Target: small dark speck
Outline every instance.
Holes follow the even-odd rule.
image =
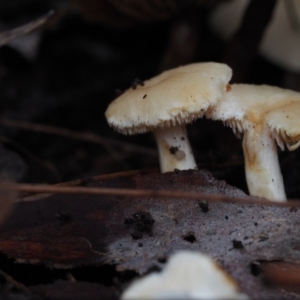
[[[253,224],[256,226],[259,224],[256,222]]]
[[[174,155],[177,154],[175,153],[179,151],[179,148],[177,147],[173,147],[173,146],[169,148],[170,153]]]
[[[225,216],[225,220],[228,220],[229,219],[227,215]]]
[[[297,212],[298,209],[295,207],[291,207],[289,211],[292,212]]]
[[[144,100],[147,96],[147,95],[146,93],[143,97]]]
[[[143,233],[137,230],[136,230],[132,232],[131,235],[132,239],[137,240],[137,239],[141,239],[143,237]]]
[[[138,247],[143,247],[143,243],[138,243]]]
[[[194,234],[190,232],[190,233],[187,234],[183,236],[183,240],[184,240],[190,243],[194,243],[196,240],[196,238]]]
[[[157,259],[159,263],[166,263],[167,261],[167,257],[163,256],[161,257],[160,257]]]
[[[232,240],[233,247],[239,249],[243,249],[244,247],[243,243],[241,241],[237,240],[233,239],[235,240]]]
[[[71,212],[67,211],[69,212],[60,212],[54,216],[63,223],[67,223],[71,221],[72,219],[72,217]]]
[[[253,262],[251,265],[251,271],[252,275],[257,276],[260,274],[261,274],[262,270],[260,266],[260,263],[258,262]]]
[[[267,240],[270,238],[266,235],[262,235],[260,236],[259,237],[259,242],[262,242]]]
[[[182,142],[184,140],[186,139],[183,137],[181,137]]]
[[[204,201],[199,201],[198,204],[200,208],[202,211],[202,212],[207,213],[209,211],[209,207],[208,202],[207,200],[202,200]]]

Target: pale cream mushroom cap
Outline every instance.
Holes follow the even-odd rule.
[[[207,114],[208,117],[217,120],[221,120],[225,122],[238,133],[244,132],[250,125],[263,123],[268,125],[272,134],[281,148],[286,144],[290,147],[295,144],[300,140],[300,93],[272,86],[264,85],[236,84],[231,84],[231,90],[226,93],[223,100],[219,102],[217,106],[211,109]]]
[[[202,253],[185,250],[178,252],[171,257],[164,269],[161,273],[153,273],[135,281],[123,294],[121,297],[122,300],[137,299],[250,299],[244,294],[240,293],[237,285],[230,276],[217,265],[212,258]]]
[[[196,63],[169,70],[149,80],[145,81],[143,86],[139,85],[134,89],[130,88],[110,104],[105,113],[109,125],[121,133],[126,134],[144,133],[157,128],[167,127],[189,123],[195,119],[203,116],[207,109],[215,104],[222,98],[232,74],[232,70],[225,64],[209,62],[205,63]]]

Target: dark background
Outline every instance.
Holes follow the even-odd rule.
[[[268,84],[300,90],[299,76],[272,64],[257,54],[258,45],[265,26],[269,21],[275,1],[252,1],[252,10],[240,31],[231,41],[223,42],[210,29],[207,21],[210,13],[220,1],[168,1],[155,1],[162,4],[155,9],[147,10],[147,0],[144,8],[137,5],[137,1],[127,1],[127,11],[107,0],[71,1],[43,0],[0,0],[0,28],[2,32],[25,24],[45,14],[51,9],[55,9],[55,14],[46,25],[33,33],[22,38],[17,47],[10,43],[0,48],[0,119],[33,122],[33,129],[36,123],[49,125],[81,132],[91,132],[108,139],[103,145],[19,128],[18,124],[13,128],[0,125],[0,179],[31,183],[53,183],[131,169],[158,168],[157,156],[137,147],[127,148],[126,143],[142,146],[155,151],[155,144],[152,135],[122,136],[108,127],[104,115],[108,103],[115,97],[117,89],[126,89],[135,78],[147,79],[165,70],[185,63],[206,61],[227,62],[234,70],[233,82]],[[211,171],[214,176],[246,191],[241,143],[230,130],[220,123],[207,120],[199,120],[187,127],[198,165]],[[291,153],[286,151],[279,154],[288,197],[300,198],[299,179],[299,150]],[[27,44],[29,48],[29,55],[23,51]],[[33,35],[36,41],[29,45]]]

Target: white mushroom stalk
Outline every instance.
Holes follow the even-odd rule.
[[[158,148],[159,153],[160,167],[162,173],[168,172],[172,172],[176,169],[181,170],[196,169],[197,167],[190,144],[188,139],[186,127],[178,124],[177,126],[174,126],[162,129],[157,129],[153,132],[155,137]]]
[[[245,165],[245,171],[248,188],[251,195],[260,196],[280,202],[286,200],[283,180],[278,159],[277,148],[276,142],[270,133],[270,129],[265,126],[252,125],[243,135],[243,146]]]
[[[223,100],[218,103],[214,108],[207,112],[207,117],[217,120],[221,120],[233,129],[234,133],[238,136],[243,135],[243,147],[245,163],[245,171],[248,188],[250,194],[255,196],[264,197],[272,201],[282,202],[286,201],[286,197],[283,180],[278,159],[277,148],[277,144],[283,150],[286,144],[289,150],[294,150],[299,146],[300,136],[300,93],[272,86],[262,85],[233,84],[230,91],[227,92]]]
[[[175,168],[181,170],[196,169],[196,164],[187,135],[185,125],[192,122],[196,119],[202,117],[208,109],[222,99],[227,88],[227,85],[232,75],[232,71],[227,65],[218,63],[209,62],[207,63],[197,63],[179,67],[165,72],[144,82],[138,82],[131,88],[127,90],[110,104],[107,109],[105,115],[110,126],[119,132],[125,134],[130,134],[145,133],[150,131],[154,132],[159,153],[161,172],[173,172]]]

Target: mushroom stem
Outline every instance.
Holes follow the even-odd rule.
[[[162,173],[168,172],[172,172],[176,169],[183,170],[192,169],[196,169],[197,167],[190,144],[188,138],[187,134],[186,127],[182,125],[177,125],[172,127],[156,129],[154,132],[155,137],[159,153],[160,167]]]
[[[243,141],[243,145],[245,164],[246,179],[250,195],[264,197],[270,200],[280,202],[285,202],[286,198],[282,176],[279,165],[276,142],[274,140],[267,129],[261,126],[255,126],[244,132]]]

